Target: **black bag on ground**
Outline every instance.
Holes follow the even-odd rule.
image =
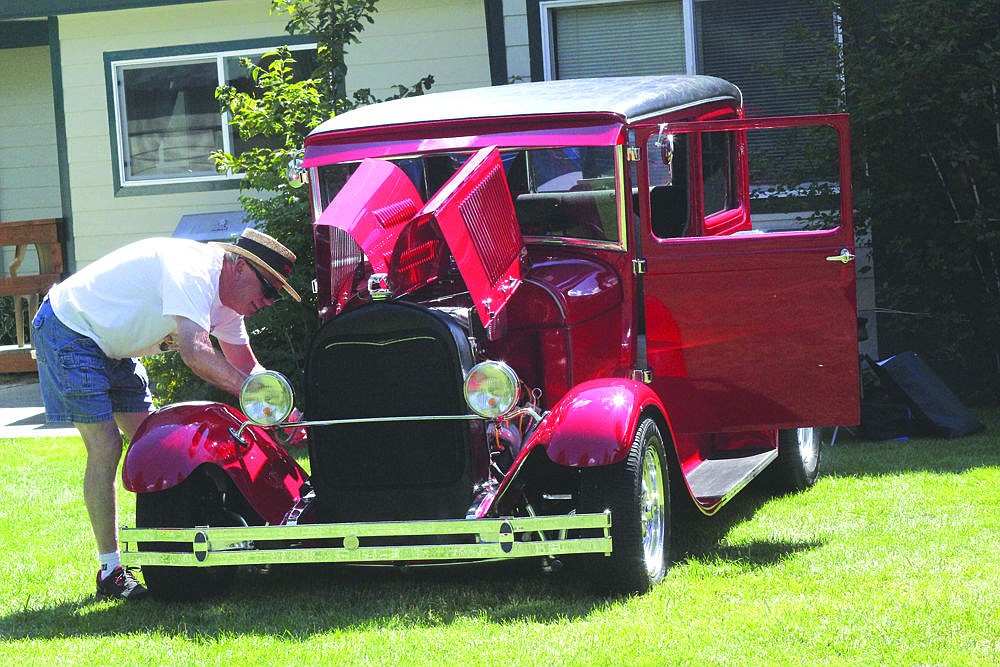
[[[878,441],[906,438],[919,433],[921,428],[911,407],[903,400],[892,395],[879,384],[867,386],[861,403],[860,422],[860,434],[864,439]]]
[[[951,390],[944,383],[914,352],[898,354],[881,361],[866,359],[887,392],[904,401],[912,410],[918,422],[923,425],[930,435],[948,438],[965,437],[985,430],[985,426],[974,417]]]

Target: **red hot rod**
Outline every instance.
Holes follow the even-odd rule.
[[[847,119],[842,115],[747,119],[737,87],[712,76],[659,76],[541,82],[438,93],[377,104],[336,116],[308,135],[299,174],[311,191],[320,321],[305,362],[304,410],[309,473],[277,442],[295,400],[287,381],[275,372],[253,376],[244,387],[239,409],[209,402],[168,406],[149,416],[129,448],[123,470],[124,484],[136,494],[136,528],[123,528],[124,563],[141,566],[147,586],[159,597],[187,597],[223,590],[239,565],[313,562],[403,564],[526,558],[585,561],[588,579],[605,593],[643,592],[661,579],[668,564],[671,503],[690,503],[710,516],[759,474],[786,491],[810,487],[820,471],[821,427],[858,422],[857,336]]]

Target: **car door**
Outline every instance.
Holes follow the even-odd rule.
[[[644,211],[640,250],[645,259],[644,298],[647,363],[653,374],[652,385],[663,398],[676,433],[736,432],[763,428],[857,424],[860,416],[854,250],[847,118],[843,114],[807,117],[668,123],[636,135],[645,144],[644,167],[639,167],[640,189],[651,196],[639,205]],[[820,148],[832,149],[833,157],[815,158]],[[782,168],[771,164],[778,157],[789,163]],[[807,167],[816,167],[815,176],[803,176]],[[799,133],[796,140],[783,135],[788,131]]]

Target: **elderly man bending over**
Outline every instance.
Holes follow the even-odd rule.
[[[296,255],[272,237],[249,228],[233,244],[200,242],[175,238],[153,238],[129,244],[96,261],[52,288],[33,321],[40,384],[48,422],[73,422],[83,438],[87,453],[83,492],[101,563],[96,582],[97,598],[139,599],[148,593],[129,570],[121,566],[117,535],[116,477],[123,446],[122,433],[130,439],[153,407],[147,376],[139,357],[176,348],[187,366],[204,380],[236,396],[248,375],[262,369],[249,344],[243,319],[277,300],[283,291],[300,300],[288,281]],[[210,336],[219,342],[221,354],[214,348]]]

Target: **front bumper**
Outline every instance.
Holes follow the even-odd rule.
[[[310,563],[379,564],[493,560],[591,553],[611,554],[610,512],[592,514],[403,522],[380,522],[239,527],[151,528],[121,528],[120,533],[122,563],[127,566],[174,566],[197,567]],[[407,544],[387,546],[366,546],[361,542],[391,541]]]

